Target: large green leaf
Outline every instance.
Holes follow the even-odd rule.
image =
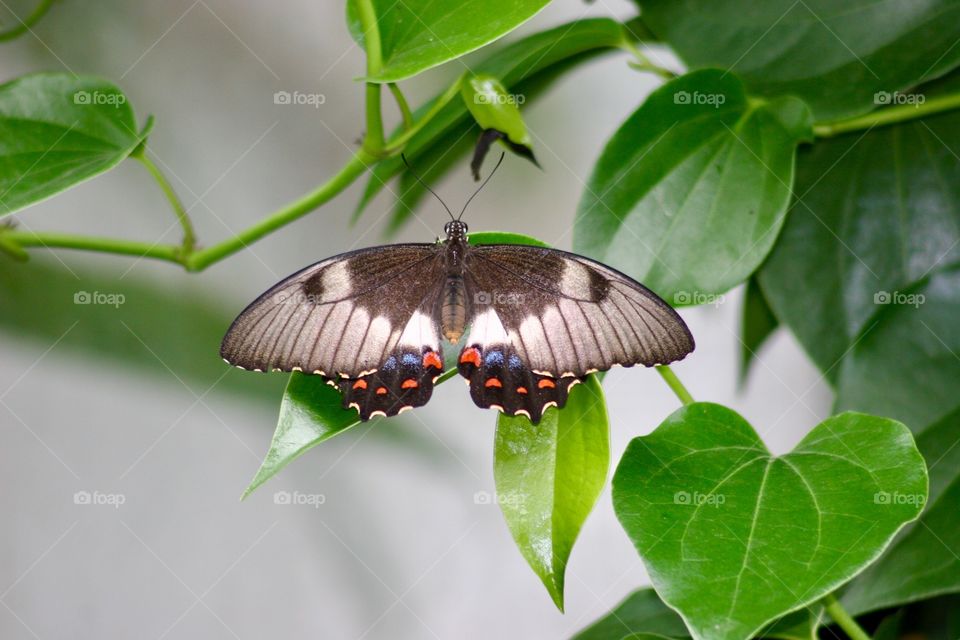
[[[482,2],[471,2],[467,0],[446,0],[439,2],[432,0],[371,0],[379,28],[383,61],[383,68],[377,76],[364,79],[377,82],[393,82],[409,77],[475,50],[499,38],[524,23],[548,4],[550,0],[486,0]],[[347,0],[347,17],[350,30],[356,40],[363,45],[364,35],[357,14],[356,0]]]
[[[745,280],[760,264],[775,241],[787,209],[793,176],[795,146],[811,136],[810,114],[803,104],[791,97],[770,102],[749,98],[737,77],[712,69],[685,75],[657,89],[611,138],[594,168],[578,209],[574,240],[576,250],[619,267],[661,295],[678,303],[708,299]]]
[[[471,70],[477,73],[486,73],[500,78],[504,85],[532,99],[527,83],[542,73],[570,61],[581,61],[597,53],[619,46],[625,38],[623,25],[610,19],[588,19],[573,22],[526,37],[513,43],[485,58],[470,64]],[[461,100],[452,100],[408,142],[405,148],[406,155],[416,167],[420,167],[419,155],[433,146],[436,157],[444,157],[449,149],[462,140],[472,123],[466,107]],[[394,157],[382,161],[374,167],[354,217],[358,217],[365,207],[387,184],[392,177],[405,170],[401,158]],[[421,118],[437,100],[438,95],[415,111],[415,118]]]
[[[525,417],[499,416],[494,447],[494,469],[499,504],[515,541],[524,557],[543,582],[558,608],[563,609],[564,579],[567,563],[574,543],[605,483],[609,462],[609,426],[602,389],[596,377],[591,376],[586,382],[575,386],[563,411],[548,409],[539,425],[534,425]]]
[[[851,579],[878,557],[901,527],[918,516],[927,492],[927,470],[908,429],[894,420],[848,412],[828,419],[813,429],[790,454],[773,458],[750,425],[735,412],[719,405],[698,402],[674,412],[653,434],[632,440],[616,472],[613,485],[614,511],[637,548],[662,599],[682,615],[694,638],[747,639],[772,620],[814,602]]]
[[[925,511],[918,522],[914,524],[900,536],[879,561],[858,577],[844,595],[843,602],[850,612],[859,613],[915,601],[946,593],[960,592],[960,487],[960,411],[957,411],[923,432],[916,441],[929,466],[930,485],[929,497]]]
[[[662,602],[653,589],[645,588],[634,592],[607,614],[575,635],[571,640],[621,640],[630,634],[647,633],[676,638],[688,635],[682,620],[676,613]]]
[[[879,321],[885,325],[893,315],[913,318],[914,290],[938,271],[960,261],[960,166],[953,151],[960,148],[960,111],[822,141],[799,153],[795,202],[782,234],[759,275],[764,294],[779,318],[791,329],[820,368],[836,379],[838,361],[863,332]],[[899,357],[878,374],[895,378],[892,393],[902,380],[907,385],[917,372],[895,365]],[[885,415],[904,416],[865,406],[857,407]]]
[[[41,73],[22,77],[0,86],[0,217],[41,201],[112,168],[128,156],[141,142],[145,134],[139,133],[132,108],[121,90],[103,79],[62,73]]]
[[[749,0],[639,0],[645,23],[692,67],[719,66],[741,75],[752,90],[764,95],[794,95],[810,104],[818,120],[837,118],[871,110],[876,107],[875,93],[901,91],[947,72],[960,62],[960,47],[954,46],[960,37],[960,4],[952,0],[932,0],[925,2],[891,2],[884,0],[865,0],[850,4],[831,0],[769,0],[760,4]]]

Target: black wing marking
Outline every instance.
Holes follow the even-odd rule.
[[[629,366],[666,364],[683,358],[694,349],[694,340],[683,320],[669,305],[645,287],[617,270],[579,255],[546,248],[517,245],[482,245],[470,248],[465,257],[465,281],[470,299],[486,303],[494,310],[506,336],[504,341],[534,373],[558,378],[565,377],[579,378],[594,371],[604,371],[615,365]],[[475,310],[478,315],[485,307],[477,303]],[[467,347],[473,345],[473,338],[468,337]],[[489,339],[479,335],[475,339]]]
[[[336,256],[313,265],[287,278],[263,294],[240,314],[228,331],[221,344],[221,356],[229,363],[246,369],[264,371],[299,371],[322,375],[332,379],[359,377],[377,370],[392,356],[400,356],[415,349],[420,357],[427,351],[439,353],[439,333],[433,318],[435,306],[430,292],[439,292],[443,272],[442,251],[434,244],[407,244],[370,248]]]

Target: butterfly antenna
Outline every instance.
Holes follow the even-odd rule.
[[[503,161],[506,154],[502,152],[500,158],[492,171],[466,202],[463,207],[457,220],[461,219],[471,201],[475,198],[491,179]]]
[[[449,208],[436,192],[431,189],[412,167],[406,158],[404,153],[400,155],[407,168],[420,184],[438,200],[447,212],[451,219],[455,219]]]

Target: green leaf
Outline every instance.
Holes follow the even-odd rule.
[[[819,640],[817,630],[821,623],[823,616],[823,607],[818,604],[815,604],[789,614],[770,625],[759,634],[762,638],[785,640]]]
[[[695,0],[640,0],[644,22],[692,68],[711,66],[726,68],[742,76],[752,91],[767,96],[794,95],[810,104],[818,120],[833,119],[868,111],[876,107],[875,93],[903,91],[927,79],[936,78],[960,64],[960,48],[954,46],[960,36],[960,6],[950,0],[935,0],[919,3],[866,0],[853,4],[822,0],[771,0],[759,4],[748,0],[726,0],[707,2]]]
[[[520,94],[511,94],[497,78],[488,74],[476,74],[465,77],[461,87],[461,95],[468,110],[482,129],[494,129],[505,134],[511,142],[531,148],[532,144],[530,136],[520,113],[519,106],[526,98]]]
[[[494,231],[478,232],[470,233],[468,237],[469,242],[474,245],[495,244],[506,244],[525,245],[541,247],[548,247],[549,245],[537,239],[527,235],[508,232]]]
[[[834,380],[839,372],[838,361],[866,330],[878,321],[885,326],[895,315],[907,318],[917,314],[890,312],[913,310],[914,296],[932,275],[960,261],[960,167],[952,150],[960,148],[960,112],[954,112],[818,142],[798,155],[796,201],[781,236],[759,274],[762,290],[778,318],[789,326],[816,364]],[[899,354],[880,374],[894,379],[885,392],[894,392],[901,382],[909,387],[916,371],[899,366]],[[900,418],[915,426],[906,413],[880,410],[868,405],[845,405]],[[929,333],[915,322],[910,330]],[[887,343],[899,351],[903,344]]]
[[[635,591],[609,613],[575,635],[571,640],[621,640],[629,635],[642,633],[655,634],[661,637],[684,637],[688,635],[681,618],[661,601],[653,589],[646,588]]]
[[[480,2],[449,0],[438,2],[431,0],[371,0],[379,27],[383,60],[383,68],[379,74],[366,80],[376,82],[394,82],[417,74],[477,49],[505,35],[531,18],[548,4],[550,0],[487,0]],[[356,0],[347,0],[348,26],[355,40],[362,45],[364,41],[363,30],[357,17]]]
[[[765,341],[776,329],[779,323],[769,306],[755,278],[751,277],[748,281],[745,292],[741,316],[741,348],[740,379],[742,384],[746,379],[749,372],[750,364]]]
[[[494,472],[499,503],[512,535],[523,556],[542,581],[559,609],[563,610],[564,579],[567,562],[578,534],[604,486],[609,462],[609,427],[602,387],[593,375],[573,389],[563,410],[548,410],[539,424],[534,426],[527,417],[499,415],[494,448]]]
[[[242,496],[247,496],[295,459],[311,448],[361,423],[354,409],[343,409],[341,392],[326,383],[322,377],[294,372],[290,376],[281,404],[278,424],[267,454],[254,478]]]
[[[0,85],[0,217],[41,201],[113,168],[138,147],[145,135],[138,132],[133,111],[125,95],[116,86],[99,78],[62,73],[41,73],[22,77]]]
[[[790,454],[773,458],[751,426],[734,411],[713,403],[693,403],[673,413],[653,434],[632,440],[613,478],[614,510],[644,561],[654,585],[663,600],[680,613],[695,638],[747,639],[775,618],[811,604],[851,579],[878,557],[901,527],[918,516],[927,492],[927,470],[908,429],[897,421],[851,412],[829,418],[812,430]]]
[[[923,516],[892,544],[882,558],[854,581],[843,597],[844,606],[854,614],[907,603],[947,593],[960,592],[960,467],[960,410],[925,430],[917,439],[917,445],[927,462],[930,476],[929,498]]]
[[[578,209],[574,240],[575,250],[617,266],[667,299],[680,302],[710,298],[745,280],[761,263],[775,241],[787,209],[793,176],[795,146],[812,135],[809,111],[793,97],[769,102],[748,98],[738,78],[712,69],[685,75],[657,89],[611,138],[594,168]]]
[[[536,79],[541,73],[564,63],[579,62],[599,53],[619,46],[625,39],[622,24],[609,19],[588,19],[568,23],[524,38],[470,65],[473,72],[490,74],[501,79],[504,84],[513,87],[533,99],[526,81]],[[452,100],[406,144],[405,153],[416,168],[420,154],[435,144],[437,155],[442,156],[462,138],[470,124],[470,115],[462,101]],[[374,167],[360,202],[354,214],[355,221],[370,201],[386,186],[390,179],[405,170],[402,159],[396,157],[383,160]],[[415,119],[422,118],[436,100],[436,96],[414,112]]]

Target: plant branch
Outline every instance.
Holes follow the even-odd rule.
[[[870,636],[864,630],[844,608],[833,594],[829,594],[822,600],[828,613],[831,617],[852,640],[871,640]]]
[[[413,115],[410,109],[409,104],[398,85],[395,83],[389,83],[388,86],[391,92],[394,97],[402,116],[405,130],[408,130],[412,128],[414,124]]]
[[[678,74],[666,68],[652,62],[649,58],[637,45],[634,41],[627,37],[625,37],[622,42],[620,48],[629,53],[636,59],[627,63],[635,70],[650,72],[667,81],[677,78]]]
[[[15,247],[20,250],[25,247],[64,248],[159,259],[184,265],[184,259],[180,247],[176,245],[162,245],[118,239],[84,236],[65,233],[45,232],[35,232],[15,230],[5,231],[0,229],[0,243]]]
[[[684,405],[688,405],[695,402],[693,397],[669,366],[665,365],[659,365],[655,368],[667,384]]]
[[[398,153],[403,150],[407,142],[430,122],[459,92],[461,87],[463,76],[460,76],[455,82],[450,85],[444,93],[437,98],[421,119],[390,140],[385,149],[386,155],[392,155]]]
[[[382,69],[382,51],[377,17],[371,0],[356,0],[357,11],[363,32],[367,63],[366,67],[367,79],[373,78],[379,75]],[[381,88],[380,84],[368,81],[366,85],[366,131],[363,146],[367,153],[375,157],[379,156],[383,149],[384,141],[381,107]]]
[[[147,155],[145,146],[141,146],[130,156],[142,163],[156,181],[173,209],[183,231],[182,250],[184,256],[189,255],[195,247],[196,237],[193,225],[186,209],[167,178]]]
[[[53,4],[54,0],[41,0],[32,12],[24,19],[18,19],[19,24],[4,31],[0,31],[0,42],[11,40],[16,38],[25,33],[46,14]]]
[[[920,104],[904,104],[878,110],[848,119],[816,124],[813,128],[816,137],[827,138],[853,131],[864,130],[879,126],[884,126],[912,120],[955,109],[960,108],[960,93],[937,96],[926,100]]]

